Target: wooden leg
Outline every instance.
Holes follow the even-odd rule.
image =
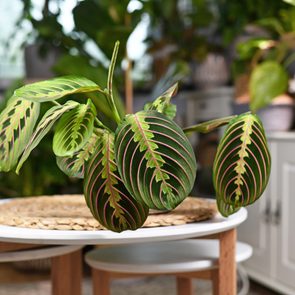
[[[192,280],[191,278],[177,277],[177,295],[192,295],[193,293],[193,289]]]
[[[217,289],[216,294],[221,295],[236,295],[237,291],[236,272],[236,261],[235,257],[236,253],[236,229],[232,229],[220,234],[220,251],[218,272],[217,285]]]
[[[51,260],[52,264],[51,267],[51,271],[52,293],[54,295],[81,295],[82,271],[82,254],[81,250],[74,252],[60,256],[54,257]]]
[[[93,295],[110,295],[110,276],[107,272],[99,270],[93,268],[92,271],[92,279],[93,291]]]
[[[219,291],[219,270],[217,269],[213,269],[211,272],[212,288],[212,294],[215,295],[221,295],[221,293]]]

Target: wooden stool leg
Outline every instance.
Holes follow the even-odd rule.
[[[81,295],[82,270],[82,254],[81,250],[74,252],[60,256],[54,257],[51,260],[51,271],[52,293],[54,295]]]
[[[215,269],[211,271],[212,288],[212,294],[215,295],[221,295],[221,293],[219,293],[219,270],[217,269]]]
[[[107,272],[99,270],[93,268],[92,271],[92,279],[93,291],[93,295],[110,295],[110,276]]]
[[[192,279],[190,278],[177,277],[177,295],[191,295],[193,294],[193,290]]]
[[[226,295],[236,295],[237,291],[236,274],[236,229],[231,229],[231,230],[224,232],[220,234],[220,252],[218,270],[217,287],[219,294]]]

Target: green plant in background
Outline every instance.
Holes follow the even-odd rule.
[[[285,8],[286,3],[284,3],[284,8],[279,9],[277,17],[269,17],[258,20],[256,24],[264,29],[266,33],[266,37],[256,38],[250,38],[249,40],[238,45],[239,61],[246,62],[249,66],[244,70],[250,73],[249,91],[250,97],[250,107],[253,112],[270,104],[274,98],[288,91],[288,85],[289,77],[288,68],[295,60],[295,7],[289,5]],[[291,3],[291,1],[285,1]]]
[[[114,104],[112,78],[119,45],[117,43],[114,50],[108,76],[107,85],[105,90],[85,77],[69,76],[61,77],[24,86],[16,90],[0,116],[0,171],[7,171],[16,168],[17,174],[33,150],[56,123],[53,140],[53,149],[59,168],[68,175],[84,178],[84,193],[86,202],[94,217],[104,226],[113,231],[134,230],[141,226],[147,218],[149,209],[173,209],[187,197],[193,186],[196,174],[196,159],[191,145],[185,133],[200,131],[207,132],[229,123],[218,149],[216,160],[214,175],[218,207],[222,215],[227,216],[235,212],[241,207],[251,204],[260,197],[268,181],[270,166],[270,157],[262,124],[257,116],[250,113],[219,119],[182,129],[173,121],[177,109],[170,102],[171,96],[175,93],[177,85],[172,86],[152,103],[148,104],[143,111],[133,114],[121,115]],[[71,96],[78,93],[89,93],[98,92],[105,96],[114,121],[116,125],[114,129],[106,126],[96,115],[103,110],[96,108],[91,99],[81,102],[70,100]],[[51,102],[54,106],[50,108],[36,125],[39,114],[40,103]],[[57,101],[66,95],[66,102],[61,104]]]

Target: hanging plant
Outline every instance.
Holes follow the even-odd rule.
[[[17,174],[32,151],[55,125],[53,144],[53,151],[56,156],[58,167],[70,177],[84,178],[84,192],[85,200],[93,216],[106,228],[118,232],[137,229],[142,226],[148,215],[150,209],[173,209],[189,195],[195,181],[197,166],[193,149],[187,137],[192,132],[209,132],[223,125],[229,125],[220,142],[214,165],[214,180],[218,209],[222,215],[227,216],[235,212],[241,207],[255,202],[262,194],[267,184],[270,172],[270,157],[262,124],[257,116],[250,113],[218,119],[182,129],[173,120],[177,109],[170,101],[177,89],[177,85],[173,85],[153,102],[146,105],[143,110],[134,114],[121,115],[118,111],[113,98],[112,83],[114,68],[119,46],[117,41],[112,57],[106,89],[85,78],[73,76],[61,77],[24,86],[17,89],[0,116],[0,171],[9,171],[16,167]],[[97,116],[106,109],[97,109],[90,98],[85,102],[78,102],[71,100],[72,94],[98,92],[105,96],[111,115],[116,127],[110,130]],[[41,102],[50,102],[54,104],[44,115],[36,126]],[[69,98],[63,105],[58,102],[63,96]]]

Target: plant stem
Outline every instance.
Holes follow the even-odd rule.
[[[61,104],[56,101],[53,100],[52,102],[54,105],[61,106]]]
[[[109,70],[108,74],[107,87],[107,97],[111,108],[114,113],[115,117],[115,121],[118,123],[120,122],[122,118],[121,118],[114,101],[113,94],[112,86],[113,82],[113,77],[115,65],[118,53],[119,47],[120,42],[118,40],[115,44],[113,52]]]

